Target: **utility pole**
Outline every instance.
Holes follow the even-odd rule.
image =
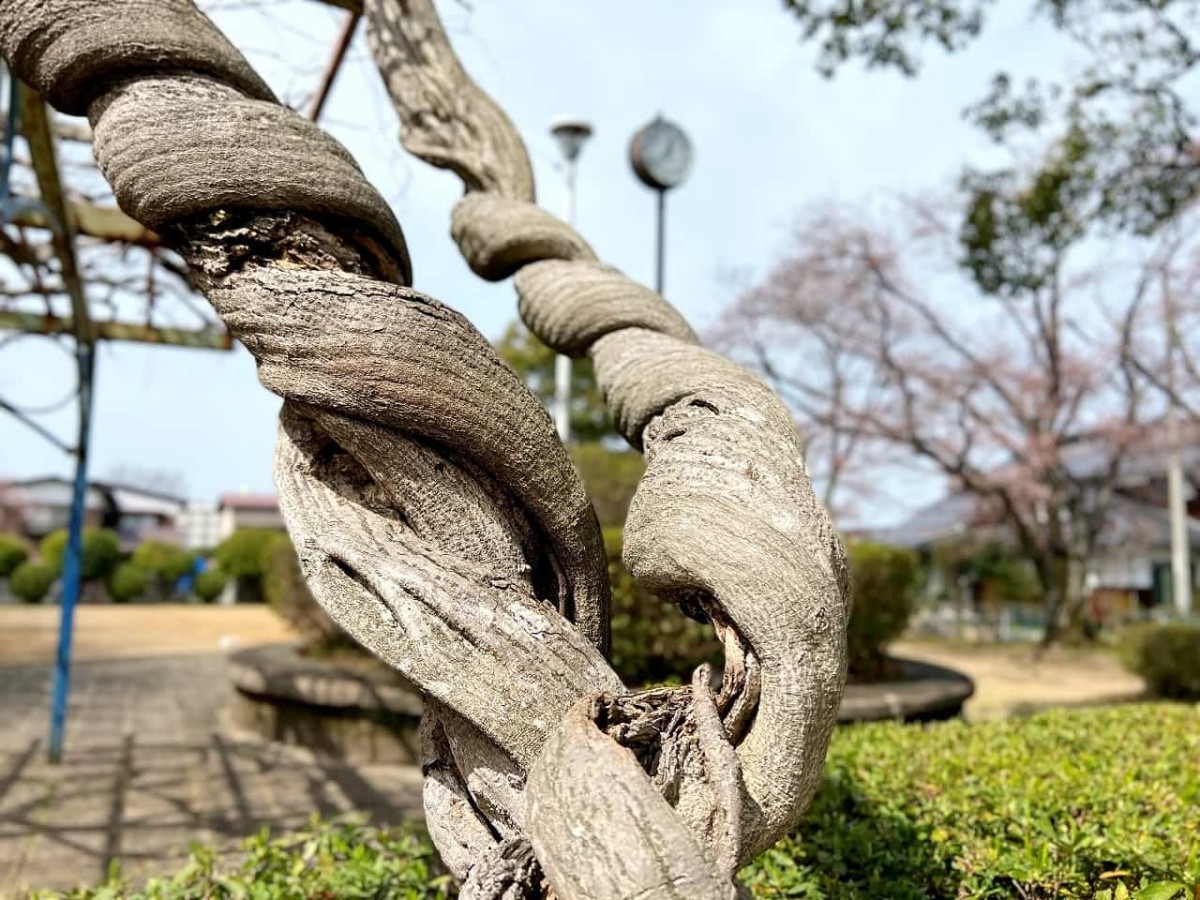
[[[1161,277],[1163,311],[1167,342],[1167,367],[1168,407],[1166,421],[1168,448],[1168,461],[1167,470],[1172,572],[1172,595],[1175,607],[1180,616],[1190,616],[1192,609],[1192,588],[1190,546],[1180,432],[1175,399],[1176,386],[1175,365],[1177,337],[1168,268],[1164,266]]]
[[[576,213],[576,183],[577,161],[584,145],[593,132],[592,126],[584,120],[569,118],[560,118],[551,126],[551,132],[558,142],[563,158],[566,193],[564,219],[569,225],[574,226]],[[570,413],[571,387],[573,366],[570,357],[559,354],[555,359],[554,419],[559,438],[565,446],[571,439]]]

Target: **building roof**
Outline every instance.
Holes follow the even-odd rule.
[[[1005,534],[1005,526],[982,520],[980,499],[966,492],[957,491],[919,510],[902,524],[873,531],[870,535],[871,539],[887,544],[915,549],[957,539],[969,534],[976,537],[985,537],[986,533]],[[1101,547],[1115,551],[1127,549],[1143,552],[1171,547],[1169,509],[1116,493],[1110,500],[1108,518],[1099,542]],[[1188,518],[1188,527],[1191,546],[1200,549],[1200,520]]]
[[[176,514],[186,503],[185,498],[163,492],[108,481],[94,480],[89,482],[85,506],[89,509],[98,509],[111,504],[125,514],[148,514],[168,516]],[[70,506],[74,485],[73,480],[58,476],[44,476],[4,482],[6,502],[17,504],[37,503],[53,506]]]
[[[224,493],[220,496],[218,505],[220,509],[245,510],[276,511],[279,509],[278,497],[272,494],[241,492]]]

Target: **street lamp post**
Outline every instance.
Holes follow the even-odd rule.
[[[692,161],[692,149],[690,139],[680,127],[659,116],[634,134],[630,147],[630,160],[635,173],[642,182],[657,192],[656,263],[656,291],[662,295],[665,285],[665,223],[667,191],[681,184],[690,172]]]
[[[563,157],[566,194],[564,217],[567,223],[573,226],[575,222],[576,202],[576,181],[577,161],[584,145],[593,132],[592,126],[584,120],[564,117],[553,122],[551,133],[556,139]],[[554,419],[560,440],[565,444],[570,440],[570,403],[572,372],[572,360],[564,355],[556,355],[555,362]]]

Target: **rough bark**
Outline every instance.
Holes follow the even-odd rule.
[[[452,233],[473,271],[492,281],[515,275],[521,315],[531,330],[558,352],[590,357],[620,433],[647,456],[648,469],[632,504],[625,534],[625,560],[638,580],[695,616],[712,618],[728,649],[723,684],[715,700],[698,687],[619,696],[594,695],[573,707],[530,772],[526,815],[534,849],[557,895],[621,897],[728,896],[733,872],[794,825],[815,792],[844,682],[848,585],[843,551],[805,471],[800,441],[788,410],[757,377],[699,345],[683,317],[661,297],[600,262],[576,231],[535,205],[522,183],[491,185],[478,173],[463,176],[469,194],[453,209]],[[494,126],[490,101],[476,109],[469,100],[480,94],[460,65],[442,66],[447,44],[431,0],[369,0],[365,5],[375,57],[402,121],[401,138],[417,156],[437,135],[423,135],[423,122],[465,119],[459,135]],[[525,170],[525,149],[515,132],[490,142],[520,156],[510,169]]]

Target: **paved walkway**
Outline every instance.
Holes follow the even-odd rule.
[[[133,881],[173,870],[194,840],[229,848],[267,823],[274,831],[301,828],[315,811],[327,817],[355,809],[380,824],[420,812],[420,774],[416,769],[384,766],[350,766],[290,748],[230,738],[222,725],[222,709],[229,690],[223,654],[207,654],[81,662],[75,667],[64,763],[53,767],[44,759],[50,677],[46,663],[0,667],[0,897],[14,897],[31,888],[65,888],[97,882],[116,858]]]

